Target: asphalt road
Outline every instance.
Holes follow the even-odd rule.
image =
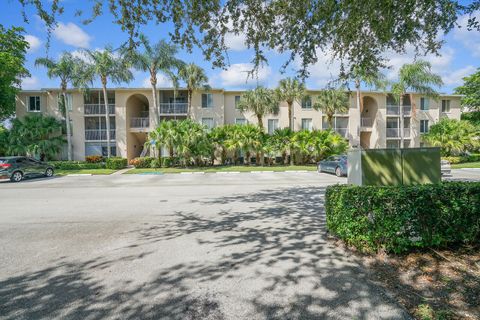
[[[136,175],[69,177],[30,180],[19,183],[0,183],[0,319],[336,319],[409,319],[404,310],[381,289],[366,279],[366,272],[357,260],[327,239],[323,208],[325,186],[346,181],[342,178],[310,172],[306,173],[260,173],[146,176]]]

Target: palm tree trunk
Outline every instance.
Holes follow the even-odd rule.
[[[104,98],[105,111],[106,121],[106,129],[107,149],[107,158],[111,158],[110,138],[110,126],[109,111],[108,100],[107,91],[106,84],[107,86],[107,81],[106,77],[102,77],[102,86]]]
[[[288,111],[289,123],[289,127],[293,132],[294,130],[293,115],[292,108],[292,104],[294,103],[288,102]]]
[[[65,111],[66,124],[67,138],[67,158],[70,162],[72,159],[72,148],[71,129],[70,124],[69,109],[67,105],[66,91],[66,87],[62,85],[62,95]]]
[[[191,118],[191,107],[193,91],[190,88],[188,91],[188,99],[187,114],[187,118]]]
[[[261,130],[263,131],[264,129],[262,115],[258,114],[256,115],[257,117],[258,125]]]
[[[356,94],[356,98],[357,110],[359,110],[360,116],[360,128],[362,125],[362,118],[363,106],[361,96],[360,85],[360,81],[359,79],[355,79]],[[354,132],[360,132],[360,130],[359,126],[357,126],[357,130]],[[351,121],[348,121],[348,125],[350,126]],[[360,139],[360,137],[357,138],[359,139],[358,142]],[[349,130],[351,133],[350,127]]]
[[[158,125],[158,115],[160,114],[159,109],[159,107],[157,97],[156,83],[157,83],[156,75],[155,73],[151,73],[151,84],[152,88],[153,104],[153,116],[152,114],[153,120],[152,122],[154,127],[155,129]]]

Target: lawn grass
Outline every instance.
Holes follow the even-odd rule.
[[[453,169],[470,168],[480,168],[480,162],[466,162],[468,163],[452,164],[451,167]]]
[[[59,175],[62,176],[70,174],[83,174],[102,175],[108,175],[113,173],[117,171],[118,170],[108,169],[82,169],[64,170],[56,169],[55,171],[55,175]]]
[[[263,171],[271,171],[275,172],[292,171],[299,170],[316,171],[316,166],[311,165],[309,166],[243,166],[222,166],[202,167],[180,168],[163,168],[153,169],[149,168],[133,169],[126,172],[125,174],[138,174],[171,173],[194,172],[204,172],[208,173],[215,172],[240,172]]]

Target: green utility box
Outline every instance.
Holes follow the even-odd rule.
[[[348,183],[358,185],[372,185],[376,186],[393,185],[405,185],[435,183],[441,182],[440,148],[410,148],[406,149],[381,149],[353,150],[348,153]]]

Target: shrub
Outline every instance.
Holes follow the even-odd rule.
[[[469,162],[475,162],[480,161],[480,154],[470,154],[472,155],[464,156],[456,156],[442,157],[442,160],[446,160],[450,162],[451,164],[455,164]]]
[[[410,186],[356,186],[338,185],[328,187],[326,193],[326,210],[327,226],[330,232],[363,251],[374,251],[382,249],[399,253],[417,247],[442,246],[454,243],[473,243],[480,240],[480,182],[449,182],[447,183]]]
[[[94,155],[90,156],[86,156],[85,159],[87,163],[99,163],[104,161],[102,160],[104,160],[102,156],[98,155]]]
[[[106,168],[108,169],[112,169],[117,170],[125,168],[127,165],[127,159],[118,157],[112,157],[106,159]]]
[[[89,169],[101,169],[105,168],[105,164],[101,163],[89,163],[85,161],[53,161],[48,163],[52,164],[56,169],[65,170],[70,170]]]
[[[440,159],[445,160],[446,160],[451,164],[457,164],[463,162],[464,162],[462,158],[463,157],[457,156],[446,156],[448,157],[443,157]]]
[[[162,163],[161,164],[161,160],[157,158],[156,158],[150,161],[149,167],[152,168],[160,168]]]
[[[151,166],[151,162],[156,158],[150,157],[138,157],[130,160],[130,165],[132,165],[136,168],[150,168]]]

